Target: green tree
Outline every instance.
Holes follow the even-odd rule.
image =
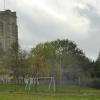
[[[92,63],[92,66],[91,71],[92,77],[100,78],[100,52],[99,54],[96,61]]]
[[[43,57],[44,59],[53,61],[56,57],[56,48],[51,44],[53,43],[47,42],[45,43],[41,44],[43,43],[38,44],[35,48],[32,48],[31,53],[31,54],[36,55],[40,57]]]
[[[77,72],[79,75],[79,73],[83,74],[87,76],[87,75],[89,76],[90,65],[91,61],[86,57],[82,50],[78,48],[76,44],[72,41],[70,41],[66,39],[60,40],[59,39],[54,41],[43,43],[38,44],[36,47],[32,48],[31,52],[34,56],[35,55],[45,58],[43,59],[49,60],[52,67],[51,66],[51,71],[50,76],[56,76],[60,79],[61,76],[67,77],[69,75],[69,71],[71,76],[72,76],[72,73],[76,73],[75,74],[74,76],[73,74],[73,79],[75,79],[75,75],[77,76]]]
[[[21,49],[18,43],[13,43],[10,49],[8,50],[7,51],[6,57],[7,55],[6,59],[6,63],[7,67],[6,68],[10,69],[12,73],[14,81],[15,84],[19,83],[18,77],[22,76],[23,77],[23,81],[24,81],[24,77],[27,75],[28,71],[27,72],[28,66],[28,61],[27,57],[28,55],[26,51]]]

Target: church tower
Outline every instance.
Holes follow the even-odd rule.
[[[4,51],[10,48],[13,43],[18,42],[18,34],[17,19],[16,12],[11,12],[10,10],[6,10],[4,11],[0,11],[0,49],[1,47]]]

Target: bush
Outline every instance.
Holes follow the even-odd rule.
[[[92,85],[93,83],[93,88],[95,88],[100,89],[100,79],[99,78],[95,78],[94,80],[93,78]]]

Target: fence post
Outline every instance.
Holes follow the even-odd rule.
[[[80,92],[80,74],[79,77],[79,87],[78,85],[79,89],[79,94]]]
[[[63,100],[61,98],[60,96],[60,100]]]
[[[37,100],[39,100],[39,96],[37,96]]]

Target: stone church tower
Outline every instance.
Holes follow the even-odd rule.
[[[1,49],[6,50],[10,48],[13,43],[18,42],[18,34],[17,19],[16,12],[12,12],[9,10],[5,10],[7,11],[0,11],[0,48],[3,48]]]

